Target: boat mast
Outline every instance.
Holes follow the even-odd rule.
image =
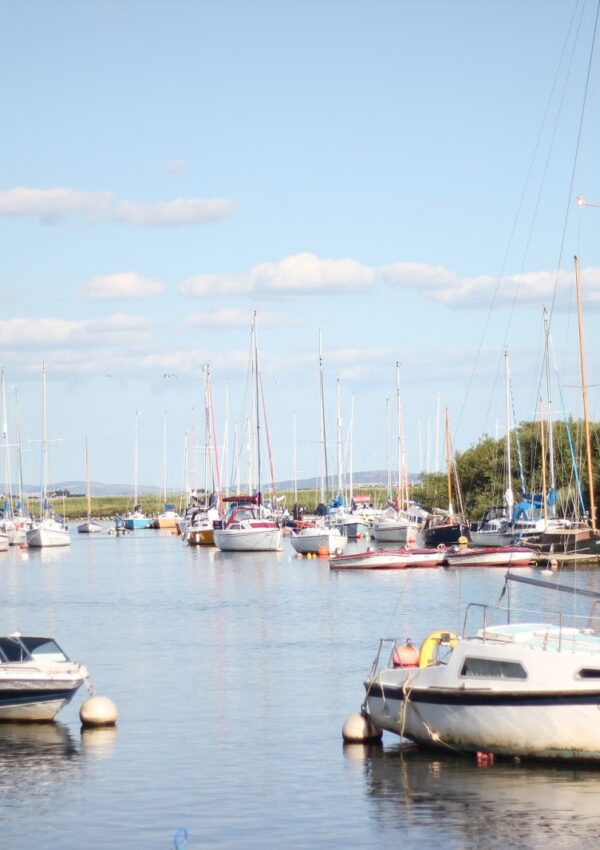
[[[22,461],[21,435],[20,428],[20,416],[18,394],[18,387],[15,385],[15,402],[16,418],[17,440],[17,458],[18,480],[18,490],[19,510],[21,510],[23,506],[23,484]]]
[[[320,381],[321,422],[322,455],[321,492],[321,502],[325,503],[325,490],[328,486],[327,440],[326,439],[326,421],[325,412],[324,389],[323,368],[322,345],[321,330],[319,330],[319,359]]]
[[[352,505],[353,499],[353,443],[354,421],[354,394],[351,397],[351,412],[350,421],[349,444],[349,499],[350,505]]]
[[[398,474],[397,507],[398,511],[407,507],[407,498],[405,498],[405,486],[403,456],[403,438],[402,415],[400,393],[400,364],[397,360],[396,365],[396,402],[397,424],[397,452]]]
[[[4,368],[2,368],[1,373],[2,418],[2,433],[3,449],[4,471],[4,493],[5,497],[4,516],[7,517],[7,509],[9,517],[13,517],[13,508],[11,492],[12,488],[10,470],[10,459],[8,437],[8,418],[5,389]]]
[[[46,513],[48,466],[48,450],[47,419],[47,401],[46,378],[46,372],[45,361],[42,365],[42,459],[42,483],[41,494],[40,517],[44,517]]]
[[[163,496],[163,509],[166,510],[167,494],[167,411],[164,411],[163,422],[163,466],[162,470]]]
[[[343,497],[343,441],[342,428],[341,405],[341,386],[339,376],[336,380],[337,388],[336,396],[337,442],[337,459],[338,497]]]
[[[386,429],[386,452],[387,474],[387,493],[388,503],[392,498],[392,488],[391,465],[391,441],[389,409],[389,397],[386,397],[385,413]]]
[[[544,334],[545,343],[544,348],[544,355],[546,374],[546,387],[548,411],[548,466],[550,491],[555,493],[556,485],[555,474],[554,451],[553,421],[552,410],[552,394],[550,374],[549,324],[549,319],[545,308],[543,308]],[[550,506],[550,516],[555,517],[556,509],[555,511],[556,500],[552,499]]]
[[[449,517],[453,517],[454,513],[452,501],[452,480],[451,482],[452,473],[451,469],[452,463],[452,452],[450,439],[449,420],[449,414],[447,406],[445,412],[445,427],[446,449],[447,471],[448,508]]]
[[[85,438],[85,453],[86,475],[86,491],[87,513],[87,519],[89,523],[91,516],[91,502],[90,479],[89,457],[88,444],[88,437],[86,433]]]
[[[133,505],[134,512],[137,508],[138,502],[138,464],[139,460],[138,455],[139,449],[138,445],[139,437],[139,424],[138,422],[141,411],[136,409],[135,412],[134,445],[134,507]]]
[[[508,356],[508,352],[505,348],[504,358],[505,364],[505,390],[506,422],[506,434],[505,449],[506,455],[505,459],[506,479],[506,487],[504,497],[504,502],[507,514],[507,518],[511,520],[511,515],[514,502],[514,497],[512,487],[512,469],[511,430],[511,422],[510,383],[510,374]]]
[[[257,340],[256,313],[254,310],[252,330],[253,342],[253,357],[255,384],[255,400],[256,404],[255,411],[256,433],[256,463],[257,485],[258,504],[262,504],[261,489],[261,474],[260,419],[260,400],[259,377],[258,351]]]
[[[297,445],[296,420],[296,413],[294,410],[293,415],[293,459],[294,481],[294,505],[298,504],[297,503]]]
[[[589,490],[590,518],[592,531],[596,532],[596,525],[594,491],[592,459],[587,390],[587,383],[585,361],[585,353],[579,277],[579,264],[578,257],[574,256],[576,296],[578,316],[579,343],[583,407],[588,474]]]

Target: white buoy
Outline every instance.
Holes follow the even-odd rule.
[[[351,743],[358,743],[381,740],[382,735],[382,730],[378,728],[368,715],[361,713],[356,713],[349,716],[346,720],[342,730],[342,734],[344,741]]]
[[[84,727],[115,726],[117,719],[117,710],[115,704],[108,697],[95,695],[88,698],[82,705],[79,712],[81,722]]]

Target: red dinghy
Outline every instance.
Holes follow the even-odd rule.
[[[524,567],[532,565],[536,558],[536,551],[521,545],[507,545],[507,546],[472,548],[466,548],[458,546],[449,548],[445,552],[445,563],[449,566],[473,566]]]
[[[418,548],[404,547],[397,549],[381,549],[352,554],[334,556],[329,559],[330,568],[336,570],[371,569],[399,569],[419,567],[436,567],[443,563],[445,553],[444,549]]]

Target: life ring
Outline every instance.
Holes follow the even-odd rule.
[[[458,640],[456,634],[445,630],[437,630],[430,633],[424,640],[421,645],[419,655],[419,667],[422,668],[430,666],[436,662],[436,655],[438,646],[443,643],[453,648],[457,645]]]
[[[443,543],[439,543],[436,548],[437,548],[437,550],[443,551],[446,549],[446,545]]]

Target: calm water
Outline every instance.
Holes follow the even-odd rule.
[[[20,631],[54,636],[71,657],[88,665],[97,692],[112,697],[120,711],[118,729],[80,732],[77,710],[87,695],[83,690],[51,726],[0,726],[0,846],[70,850],[113,848],[171,848],[176,829],[188,829],[187,848],[339,848],[343,847],[466,848],[569,848],[596,840],[600,829],[600,771],[502,764],[480,769],[468,759],[442,758],[404,749],[393,735],[384,736],[383,747],[343,746],[342,723],[363,702],[362,682],[374,657],[380,635],[421,638],[433,628],[459,628],[458,605],[467,600],[495,602],[502,583],[503,570],[422,570],[381,573],[330,573],[326,560],[296,560],[287,540],[283,553],[236,555],[182,545],[178,538],[165,532],[140,531],[123,538],[76,535],[69,550],[0,553],[2,580],[2,632]],[[568,579],[598,588],[600,571],[582,569]]]

